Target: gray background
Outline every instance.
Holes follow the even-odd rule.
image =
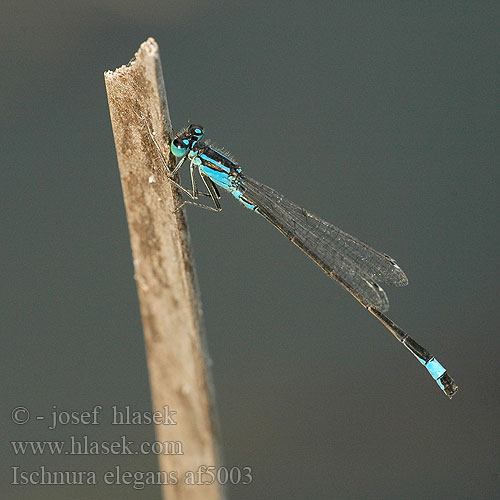
[[[150,402],[143,342],[125,215],[102,74],[128,61],[143,40],[154,35],[160,46],[172,121],[177,129],[189,121],[203,123],[210,138],[230,150],[251,175],[397,259],[409,276],[409,287],[389,290],[391,317],[440,358],[461,387],[451,403],[407,351],[397,344],[384,328],[267,223],[226,196],[222,215],[187,208],[217,393],[226,465],[252,466],[254,483],[229,489],[232,499],[293,499],[489,499],[498,497],[499,434],[498,143],[498,2],[210,2],[26,1],[5,3],[1,18],[1,119],[3,235],[2,359],[3,463],[2,499],[160,498],[158,486],[135,491],[131,486],[11,486],[13,464],[24,470],[96,470],[99,476],[116,465],[131,471],[155,470],[155,457],[96,457],[14,456],[9,440],[63,440],[73,433],[97,440],[153,440],[151,426],[117,429],[106,422],[91,429],[78,425],[50,431],[40,421],[17,427],[9,420],[12,407],[24,405],[35,415],[48,415],[51,409],[87,411],[95,406],[130,405],[134,410],[149,410]]]

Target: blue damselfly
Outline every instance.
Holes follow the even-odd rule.
[[[215,211],[221,211],[219,187],[226,190],[246,207],[262,216],[299,248],[329,276],[334,279],[350,293],[374,316],[418,359],[449,398],[457,392],[458,387],[446,370],[434,357],[384,314],[389,306],[387,295],[378,283],[400,286],[407,285],[407,277],[395,260],[386,254],[379,252],[357,239],[292,202],[273,189],[243,174],[242,169],[230,156],[201,141],[204,134],[203,127],[192,124],[177,134],[170,144],[170,151],[179,160],[175,168],[170,169],[155,138],[155,134],[148,129],[167,173],[168,179],[193,200],[198,200],[200,195],[211,197],[214,207],[188,200],[183,202],[178,208],[188,204]],[[174,180],[174,176],[187,159],[190,165],[191,189],[187,189]],[[197,172],[209,193],[200,193],[196,181]]]

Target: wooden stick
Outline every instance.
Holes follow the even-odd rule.
[[[222,498],[222,488],[216,484],[199,486],[186,484],[185,473],[192,470],[195,474],[202,466],[218,466],[218,451],[216,441],[216,424],[212,385],[207,366],[208,358],[200,327],[201,313],[185,217],[182,210],[174,211],[180,202],[178,190],[169,182],[148,129],[154,131],[157,142],[167,158],[172,132],[157,42],[151,38],[142,44],[130,64],[104,74],[131,241],[145,340],[152,395],[153,409],[164,416],[159,424],[155,425],[156,437],[159,442],[170,443],[170,454],[159,454],[159,471],[166,471],[168,484],[162,487],[163,498],[170,500],[209,500]],[[177,472],[177,481],[171,474]]]

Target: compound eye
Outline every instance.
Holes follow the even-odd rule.
[[[177,157],[181,157],[185,155],[187,152],[189,145],[189,140],[185,139],[177,138],[171,142],[171,146],[170,148],[173,155]]]
[[[198,140],[204,135],[204,130],[202,126],[193,124],[189,126],[188,130],[188,134],[193,136],[194,137]]]

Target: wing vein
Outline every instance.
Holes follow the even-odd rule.
[[[407,285],[407,279],[403,271],[391,257],[378,251],[292,202],[273,189],[249,177],[242,177],[240,189],[245,199],[257,207],[257,211],[262,215],[318,265],[323,271],[336,280],[366,307],[373,306],[383,312],[387,311],[389,305],[387,297],[379,282],[398,286]]]

